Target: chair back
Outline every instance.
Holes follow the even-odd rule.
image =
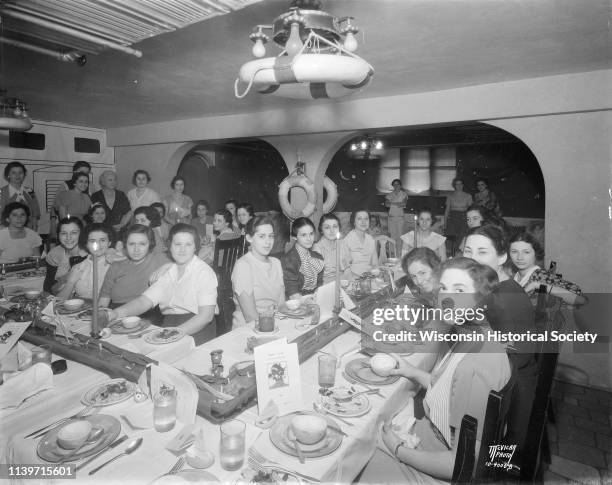
[[[379,263],[383,263],[387,261],[391,257],[399,257],[397,254],[396,242],[388,237],[383,235],[384,236],[378,236],[375,238],[376,248],[377,256],[378,254]]]
[[[224,240],[216,239],[215,244],[213,262],[212,266],[219,279],[219,285],[226,284],[231,281],[231,274],[236,261],[246,252],[246,241],[244,236],[232,239]]]
[[[480,450],[477,462],[475,457],[477,429],[477,420],[469,415],[464,415],[460,429],[454,468],[451,483],[455,484],[475,482],[492,482],[499,474],[500,468],[488,466],[490,447],[497,445],[504,444],[504,438],[506,431],[507,418],[509,413],[512,395],[516,382],[516,367],[510,360],[511,374],[505,386],[499,391],[491,391],[489,394],[482,432]]]

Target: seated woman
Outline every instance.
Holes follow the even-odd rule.
[[[514,280],[525,289],[527,293],[531,295],[535,293],[541,285],[545,286],[548,293],[559,298],[569,305],[583,305],[587,300],[579,286],[543,269],[535,263],[544,259],[544,251],[538,240],[528,232],[521,232],[510,239],[509,255],[515,270]]]
[[[467,235],[464,256],[486,265],[497,272],[500,282],[486,301],[487,308],[486,313],[493,329],[504,333],[523,334],[536,331],[534,309],[529,298],[521,286],[507,275],[504,268],[507,259],[508,243],[502,228],[492,225],[485,225],[471,230]],[[527,431],[528,420],[533,402],[537,375],[537,367],[534,355],[535,343],[518,341],[508,345],[507,351],[511,360],[517,366],[517,384],[512,398],[513,404],[509,418],[509,442],[518,445],[517,458],[519,454]]]
[[[283,256],[281,261],[286,295],[288,299],[298,299],[305,295],[312,294],[323,282],[323,275],[324,261],[323,256],[312,250],[315,234],[315,228],[313,222],[309,219],[305,217],[299,217],[292,223],[291,234],[296,240],[295,244],[291,250]]]
[[[207,234],[207,226],[211,226],[213,223],[213,216],[208,215],[209,209],[209,205],[207,201],[202,199],[197,202],[194,206],[194,211],[195,213],[192,219],[191,224],[195,227],[198,232],[200,238],[203,243],[207,242],[213,234]]]
[[[402,269],[416,288],[417,294],[431,306],[435,306],[438,300],[440,259],[436,253],[430,249],[425,247],[414,249],[404,256],[402,260]]]
[[[402,438],[386,422],[382,429],[381,437],[389,453],[377,451],[364,470],[360,480],[365,483],[406,483],[411,484],[434,483],[451,479],[457,450],[460,426],[464,415],[469,414],[478,420],[476,450],[480,450],[480,442],[489,392],[502,389],[512,375],[508,357],[499,343],[485,340],[484,342],[456,342],[438,362],[431,373],[412,366],[398,356],[399,366],[390,373],[410,379],[427,390],[424,400],[425,418],[416,420],[413,432],[421,439],[417,448],[408,448]],[[486,296],[491,292],[497,280],[497,276],[493,270],[472,260],[459,257],[443,263],[440,278],[440,300],[444,300],[447,307],[482,309]],[[463,334],[486,334],[490,328],[486,320],[476,318],[472,321],[454,325],[451,331]]]
[[[350,272],[348,276],[353,278],[362,274],[370,271],[378,266],[378,257],[376,251],[376,245],[372,236],[367,233],[370,221],[370,213],[366,210],[361,209],[352,213],[350,217],[350,223],[353,228],[344,239],[348,254],[348,260]]]
[[[157,202],[150,205],[150,207],[154,208],[159,214],[161,219],[160,229],[160,233],[163,241],[168,241],[171,225],[167,223],[164,219],[165,219],[166,210],[164,204],[160,202]]]
[[[249,251],[238,260],[233,269],[231,277],[236,307],[233,317],[233,328],[243,327],[246,323],[258,320],[258,312],[266,310],[272,305],[279,306],[285,302],[285,291],[283,279],[283,271],[279,260],[269,256],[274,244],[274,221],[269,216],[256,216],[248,222],[246,228],[246,238],[250,245]]]
[[[235,230],[233,223],[233,215],[226,209],[221,209],[214,212],[213,223],[213,228],[216,238],[222,240],[234,239],[240,236],[240,232]]]
[[[253,206],[249,203],[240,203],[237,207],[236,213],[236,217],[241,234],[244,235],[245,231],[246,225],[255,215]]]
[[[54,204],[54,208],[59,215],[59,218],[62,219],[71,215],[83,220],[88,213],[91,206],[91,200],[88,193],[89,187],[89,174],[78,172],[73,174],[71,187],[69,190],[63,191],[57,194]]]
[[[401,236],[403,242],[402,251],[404,255],[413,249],[421,247],[427,247],[434,251],[442,261],[446,261],[446,238],[431,229],[433,222],[433,212],[429,209],[421,209],[417,215],[417,222],[416,239],[415,232],[411,231]]]
[[[95,253],[98,256],[97,260],[98,268],[98,288],[101,288],[103,282],[107,271],[110,265],[107,261],[106,254],[107,249],[112,246],[113,240],[113,232],[111,228],[103,224],[93,224],[88,226],[81,232],[80,245],[86,248],[90,255],[80,263],[71,268],[66,283],[63,287],[57,294],[57,297],[67,299],[75,296],[79,298],[91,299],[93,296],[93,260],[91,255]]]
[[[196,229],[187,224],[179,223],[171,227],[169,240],[170,252],[173,262],[163,274],[142,295],[110,312],[110,321],[128,316],[141,315],[158,305],[163,316],[163,327],[179,327],[194,337],[196,346],[216,337],[216,331],[214,317],[217,300],[217,278],[213,270],[205,263],[196,257],[200,244]]]
[[[338,241],[340,234],[340,222],[338,218],[335,214],[331,213],[322,216],[319,223],[319,232],[322,237],[313,246],[313,250],[322,255],[324,260],[323,279],[324,284],[335,280],[337,268],[336,247],[340,248],[340,270],[341,275],[349,267],[349,255],[343,238]]]
[[[87,215],[85,215],[83,219],[86,224],[99,223],[105,223],[108,216],[108,214],[105,206],[98,202],[91,205],[88,211]]]
[[[75,217],[71,217],[60,220],[57,227],[57,235],[60,245],[56,246],[50,250],[46,257],[47,269],[43,286],[44,291],[57,295],[66,283],[69,274],[72,267],[85,259],[87,255],[86,251],[80,247],[79,243],[81,234],[83,231],[83,224],[81,220]]]
[[[123,243],[127,256],[126,260],[112,263],[107,272],[100,293],[99,306],[104,307],[116,307],[139,297],[149,286],[150,280],[155,271],[165,264],[170,262],[165,253],[155,252],[156,241],[152,228],[140,224],[136,224],[128,227],[124,235]]]
[[[135,224],[139,224],[151,228],[155,239],[155,244],[151,249],[157,253],[164,253],[167,249],[166,243],[163,238],[161,228],[161,218],[158,211],[149,206],[140,206],[134,212],[134,220]]]
[[[476,227],[479,227],[483,225],[496,225],[502,228],[506,233],[506,222],[500,217],[496,216],[483,206],[476,204],[471,204],[466,211],[466,222],[468,231]],[[464,236],[458,247],[457,255],[462,255],[465,244],[466,236]]]
[[[0,263],[11,263],[18,262],[20,258],[40,255],[40,248],[42,241],[38,233],[26,227],[30,213],[28,206],[19,202],[9,202],[4,208],[2,214],[2,221],[5,227],[0,230]]]

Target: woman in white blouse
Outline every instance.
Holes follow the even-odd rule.
[[[411,231],[401,237],[403,241],[402,252],[402,256],[406,254],[416,247],[427,247],[434,251],[439,257],[441,261],[446,261],[446,252],[445,237],[433,231],[432,232],[433,214],[430,209],[422,209],[418,212],[416,234],[416,239],[414,231]]]
[[[199,345],[216,337],[216,327],[214,319],[217,296],[217,278],[213,270],[196,256],[200,248],[200,239],[194,227],[183,223],[179,223],[172,227],[169,234],[170,253],[174,262],[164,267],[165,271],[160,271],[161,275],[154,284],[145,291],[141,296],[110,312],[110,321],[128,316],[141,315],[158,304],[164,317],[162,327],[178,327],[194,337],[195,343]]]
[[[156,202],[162,202],[159,194],[147,186],[151,180],[150,174],[144,170],[136,170],[133,175],[132,182],[135,187],[128,191],[127,195],[132,211],[142,206],[149,206]]]
[[[360,276],[364,273],[368,272],[378,266],[378,259],[375,241],[371,235],[367,233],[370,223],[370,215],[368,211],[360,209],[352,213],[350,218],[350,222],[354,229],[349,232],[344,240],[348,253],[348,260],[351,276]]]
[[[272,219],[266,216],[256,216],[248,222],[245,228],[246,238],[250,245],[249,251],[236,262],[231,277],[236,307],[233,317],[233,328],[244,326],[247,322],[258,321],[258,312],[266,310],[272,305],[279,306],[285,302],[285,291],[282,268],[279,259],[269,256],[274,244],[274,224]]]

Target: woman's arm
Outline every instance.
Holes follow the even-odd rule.
[[[405,446],[398,446],[402,440],[389,428],[383,426],[382,437],[385,444],[393,453],[397,447],[397,458],[402,462],[433,477],[447,480],[451,480],[454,467],[456,453],[456,449],[452,450],[432,452],[409,448]]]
[[[215,306],[213,305],[207,305],[203,306],[198,306],[198,315],[195,315],[186,322],[180,325],[180,328],[184,330],[187,334],[191,335],[195,334],[204,328],[213,320],[214,316]]]
[[[48,264],[47,263],[47,267],[45,277],[43,284],[43,290],[49,293],[53,293],[52,289],[56,282],[55,278],[57,273],[58,267],[54,265]]]
[[[150,299],[143,295],[141,295],[135,299],[121,306],[114,310],[110,310],[110,321],[117,320],[129,316],[133,316],[140,315],[151,309],[155,305]]]
[[[297,254],[297,250],[292,250],[282,259],[281,263],[283,272],[283,278],[286,294],[290,299],[299,298],[301,297],[301,286],[299,280],[300,275],[299,272],[299,255]],[[295,260],[297,257],[297,266]]]
[[[59,298],[68,299],[74,294],[74,290],[76,285],[80,279],[83,273],[83,268],[80,264],[75,266],[71,269],[69,274],[65,285],[58,291],[57,296]]]
[[[122,217],[119,224],[119,229],[120,229],[126,226],[130,221],[132,217],[132,212],[131,210],[126,213]]]
[[[442,262],[446,261],[447,257],[446,252],[446,245],[444,241],[437,249],[436,252]]]
[[[372,267],[373,268],[377,268],[379,265],[378,255],[376,251],[376,244],[374,244],[374,250],[372,251],[370,263]]]
[[[237,295],[239,306],[242,313],[246,322],[257,321],[258,319],[258,314],[254,297],[253,293],[242,292],[240,295]]]
[[[413,366],[407,362],[397,354],[392,354],[398,362],[398,366],[390,371],[390,375],[398,375],[415,381],[420,384],[423,388],[427,389],[431,382],[431,374],[418,368]]]

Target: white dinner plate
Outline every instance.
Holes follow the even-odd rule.
[[[183,330],[177,327],[166,327],[146,334],[143,338],[147,343],[154,344],[165,344],[175,342],[179,340],[184,337],[185,333]]]
[[[116,378],[97,385],[91,388],[83,395],[82,400],[83,404],[99,407],[106,406],[118,403],[126,400],[135,394],[138,388],[136,384],[129,381],[123,378]]]

